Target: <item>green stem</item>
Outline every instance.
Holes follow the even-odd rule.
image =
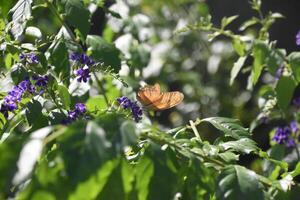
[[[98,78],[95,72],[92,72],[95,78],[97,84],[100,89],[102,94],[103,94],[105,101],[108,107],[109,103],[107,96],[106,96],[104,87],[103,87],[101,82]]]
[[[157,143],[164,144],[166,144],[170,146],[175,148],[175,149],[183,151],[187,151],[187,152],[196,156],[199,157],[206,162],[214,163],[215,164],[221,167],[225,167],[225,165],[221,162],[218,160],[217,160],[204,156],[203,155],[190,150],[189,148],[185,148],[175,143],[177,142],[173,139],[172,141],[167,140],[156,134],[153,133],[155,132],[150,132],[152,133],[145,134],[145,137],[150,139]]]
[[[73,32],[72,31],[61,16],[60,15],[59,13],[53,4],[53,3],[48,0],[44,0],[49,8],[58,19],[61,23],[66,29],[70,36],[75,42],[76,40],[76,38]]]
[[[202,140],[198,131],[193,121],[191,120],[189,121],[192,129],[196,137],[202,142]]]

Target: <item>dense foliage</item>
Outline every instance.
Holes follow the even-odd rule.
[[[0,129],[0,199],[112,199],[164,200],[171,199],[297,199],[300,190],[297,178],[300,172],[299,155],[299,119],[300,97],[296,94],[300,79],[300,53],[278,48],[275,41],[270,40],[269,29],[276,20],[284,20],[281,14],[261,11],[261,0],[252,0],[248,7],[255,12],[253,17],[243,22],[238,31],[230,30],[231,25],[237,22],[238,16],[224,17],[219,24],[213,24],[208,5],[201,1],[182,0],[178,1],[120,0],[113,2],[101,0],[7,0],[0,3],[0,66],[1,74]],[[135,95],[142,83],[152,84],[159,82],[164,91],[181,91],[185,96],[183,102],[175,108],[155,112],[142,107]],[[300,34],[295,34],[295,45],[300,45]]]

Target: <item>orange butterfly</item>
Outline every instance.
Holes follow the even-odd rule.
[[[172,92],[166,92],[162,93],[160,90],[160,85],[157,83],[153,86],[148,85],[141,88],[139,90],[137,93],[137,98],[141,103],[141,104],[154,110],[164,110],[175,106],[182,102],[184,95],[180,92],[176,91]]]

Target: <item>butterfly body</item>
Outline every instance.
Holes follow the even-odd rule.
[[[161,93],[159,84],[156,83],[153,87],[148,85],[144,87],[140,88],[137,94],[137,98],[141,103],[144,106],[149,108],[153,110],[163,110],[168,109],[177,105],[183,101],[184,95],[180,92],[176,91],[170,92],[162,92]]]

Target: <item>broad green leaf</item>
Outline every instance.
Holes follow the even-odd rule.
[[[290,173],[292,177],[295,177],[300,174],[300,162],[298,162],[294,170],[291,172]]]
[[[292,70],[294,76],[297,81],[300,82],[300,52],[294,52],[292,53],[288,56],[289,64]]]
[[[234,38],[232,42],[233,47],[239,56],[245,56],[246,50],[246,44],[239,38]]]
[[[65,13],[67,22],[73,26],[74,27],[78,29],[83,36],[85,38],[88,33],[90,28],[90,24],[89,19],[90,19],[90,15],[89,11],[85,8],[82,1],[78,0],[64,0],[63,2],[65,5]]]
[[[50,63],[54,66],[54,69],[55,71],[62,81],[68,85],[69,83],[70,69],[70,64],[68,58],[68,50],[66,46],[65,41],[64,39],[59,39],[52,44],[49,49],[50,55],[49,59]]]
[[[63,103],[65,109],[70,110],[70,108],[71,100],[70,95],[67,88],[64,85],[60,84],[58,86],[57,84],[58,93],[62,103]]]
[[[281,76],[278,82],[277,83],[275,90],[276,92],[277,100],[278,104],[281,109],[286,110],[288,107],[293,96],[294,90],[296,86],[296,84],[292,77],[288,76]]]
[[[221,131],[227,136],[237,139],[248,137],[250,136],[250,134],[247,129],[241,126],[239,121],[235,119],[220,117],[212,117],[210,118],[206,118],[201,120],[201,121],[205,121],[210,123],[211,124],[216,128]]]
[[[122,159],[121,166],[122,164],[121,168],[122,178],[124,191],[127,197],[132,192],[133,188],[133,184],[135,179],[135,175],[133,167],[132,166],[134,165],[129,164],[128,160]]]
[[[43,127],[48,125],[48,123],[47,118],[43,115],[42,110],[43,108],[40,102],[36,100],[32,100],[31,102],[27,104],[27,109],[26,107],[25,115],[27,119],[29,125],[33,127],[32,128],[31,130],[35,130]]]
[[[245,57],[241,57],[235,62],[233,67],[231,71],[230,81],[230,85],[234,84],[233,83],[233,82],[243,66],[247,58],[247,56],[243,56]]]
[[[260,41],[255,41],[255,42],[253,46],[253,55],[254,61],[252,69],[252,83],[254,86],[257,82],[259,78],[265,64],[266,58],[268,55],[268,48],[267,46],[264,42]]]
[[[241,200],[239,199],[247,200],[251,200],[255,199],[260,200],[264,199],[263,189],[258,180],[257,174],[254,172],[245,168],[245,167],[237,165],[231,165],[224,168],[221,173],[217,179],[217,186],[216,195],[217,199],[230,200]]]
[[[100,113],[102,109],[103,111],[107,106],[105,99],[103,96],[104,95],[98,95],[96,96],[90,97],[86,103],[87,110],[92,113],[96,113],[94,114],[98,113],[94,111],[100,110]]]
[[[12,180],[18,168],[17,167],[17,163],[22,146],[27,138],[27,135],[21,135],[17,136],[12,133],[11,134],[5,141],[0,143],[0,163],[1,161],[0,170],[0,198],[5,196],[7,197],[10,192],[10,188],[12,185]]]
[[[48,200],[56,200],[56,198],[52,193],[45,191],[41,190],[37,190],[39,191],[36,191],[32,197],[32,200],[41,200],[39,199]]]
[[[283,65],[286,53],[285,50],[281,49],[269,49],[269,54],[267,58],[266,59],[266,65],[269,71],[274,75],[275,75],[278,68]]]
[[[152,162],[149,158],[145,157],[142,157],[139,161],[136,167],[136,188],[138,192],[138,199],[141,200],[146,200],[148,199],[149,187],[150,181],[153,175],[154,171],[154,166]]]
[[[121,64],[120,55],[120,51],[113,44],[109,43],[102,38],[102,37],[94,35],[88,35],[87,38],[86,42],[92,57],[101,61],[107,66],[111,66],[114,70],[116,73],[120,70]]]
[[[69,200],[86,199],[96,199],[99,194],[100,194],[107,182],[114,169],[118,166],[120,160],[116,159],[114,160],[110,160],[105,163],[93,174],[86,180],[84,182],[80,182],[77,186],[75,191],[70,194],[69,199]]]
[[[31,16],[31,6],[32,0],[19,0],[15,5],[10,11],[10,13],[13,13],[12,18],[12,22],[11,20],[12,26],[10,30],[14,37],[17,39],[21,36],[23,32],[27,22]]]
[[[246,138],[241,138],[241,139],[234,141],[225,142],[218,145],[220,146],[226,150],[230,149],[234,149],[232,150],[242,153],[244,153],[248,154],[254,151],[257,151],[258,149],[258,148],[256,144],[252,139]]]
[[[225,162],[229,163],[238,161],[239,157],[239,155],[232,153],[234,152],[226,151],[228,152],[220,153],[217,155],[225,161]]]

